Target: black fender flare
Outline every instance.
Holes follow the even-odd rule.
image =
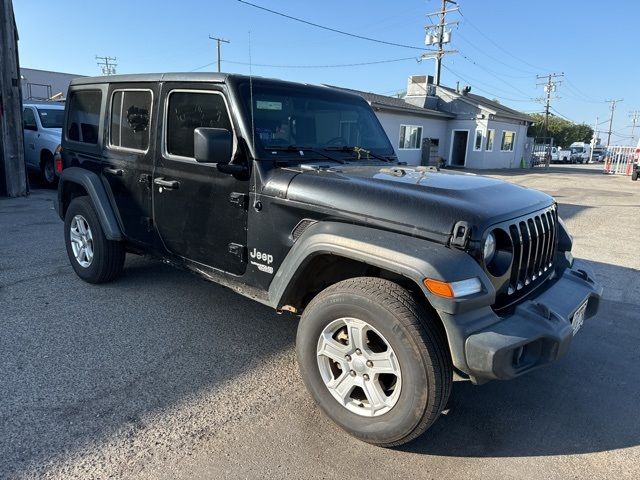
[[[64,169],[60,176],[58,187],[57,211],[60,217],[63,221],[67,205],[64,205],[65,191],[72,184],[76,184],[82,186],[87,193],[91,200],[105,235],[108,240],[117,241],[123,240],[123,235],[107,193],[105,188],[97,174],[91,171],[77,167],[72,167]]]
[[[282,308],[290,285],[296,282],[308,261],[316,255],[329,254],[341,256],[396,273],[413,281],[421,290],[433,307],[439,311],[454,314],[493,304],[495,297],[495,289],[480,266],[468,253],[423,239],[397,233],[354,224],[326,221],[322,221],[314,224],[296,241],[277,271],[269,287],[269,303],[276,308]],[[484,287],[483,292],[464,298],[450,299],[431,294],[422,281],[427,278],[451,282],[474,277],[479,278]]]

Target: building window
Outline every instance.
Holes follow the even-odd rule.
[[[483,134],[483,130],[481,129],[476,129],[475,133],[474,150],[475,151],[480,151],[482,148]]]
[[[152,92],[148,90],[118,90],[112,95],[110,126],[110,146],[123,149],[143,152],[147,150],[149,145],[150,123],[150,115],[152,103]]]
[[[194,130],[199,127],[220,128],[232,131],[231,123],[224,99],[221,94],[214,92],[197,92],[175,91],[170,93],[168,101],[167,116],[165,123],[166,152],[171,155],[189,158],[194,158]]]
[[[487,131],[486,151],[493,151],[493,147],[495,135],[495,130],[492,129]]]
[[[399,145],[399,149],[420,149],[422,137],[422,126],[401,125],[400,128]]]
[[[72,141],[90,144],[97,144],[100,124],[102,92],[95,90],[79,90],[72,92],[68,104],[67,138]]]
[[[501,150],[502,151],[513,151],[514,149],[515,136],[515,132],[511,131],[503,131],[502,135]]]

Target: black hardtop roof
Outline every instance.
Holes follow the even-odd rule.
[[[317,91],[331,91],[341,95],[356,98],[363,98],[358,95],[337,87],[288,81],[278,79],[256,76],[250,77],[246,75],[226,73],[196,72],[171,72],[169,73],[153,73],[133,74],[87,77],[76,78],[71,81],[71,86],[123,83],[163,82],[208,83],[225,83],[232,82],[237,83],[252,80],[257,83],[275,85],[295,88],[300,87],[319,89]]]

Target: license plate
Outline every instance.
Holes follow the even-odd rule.
[[[573,316],[572,322],[573,332],[573,336],[577,333],[583,324],[588,301],[585,301],[576,311]]]

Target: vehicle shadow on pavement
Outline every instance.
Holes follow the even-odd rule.
[[[69,266],[52,281],[44,270],[22,284],[5,284],[0,300],[4,319],[0,328],[0,363],[2,370],[0,459],[0,477],[26,474],[39,476],[62,458],[77,455],[117,436],[151,444],[169,440],[155,431],[157,419],[165,412],[179,408],[180,415],[165,421],[170,423],[172,442],[188,450],[184,443],[203,441],[212,436],[231,418],[261,407],[251,397],[257,382],[250,374],[272,358],[290,357],[297,324],[290,315],[278,316],[273,310],[235,294],[229,290],[157,262],[129,255],[123,276],[112,284],[93,286],[80,281]],[[182,406],[190,402],[196,405],[186,415]],[[56,248],[55,255],[64,263],[64,252]],[[59,225],[49,226],[60,236]],[[249,377],[246,383],[235,379]]]
[[[584,327],[576,336],[567,356],[554,365],[540,369],[508,382],[492,382],[478,387],[466,382],[455,382],[451,397],[449,414],[443,415],[422,437],[400,449],[409,452],[452,457],[518,457],[575,454],[621,449],[640,445],[640,416],[636,415],[640,393],[640,375],[637,368],[640,357],[640,330],[638,326],[640,303],[636,295],[640,288],[640,274],[638,270],[590,261],[605,289],[605,298],[596,317],[586,321]]]

